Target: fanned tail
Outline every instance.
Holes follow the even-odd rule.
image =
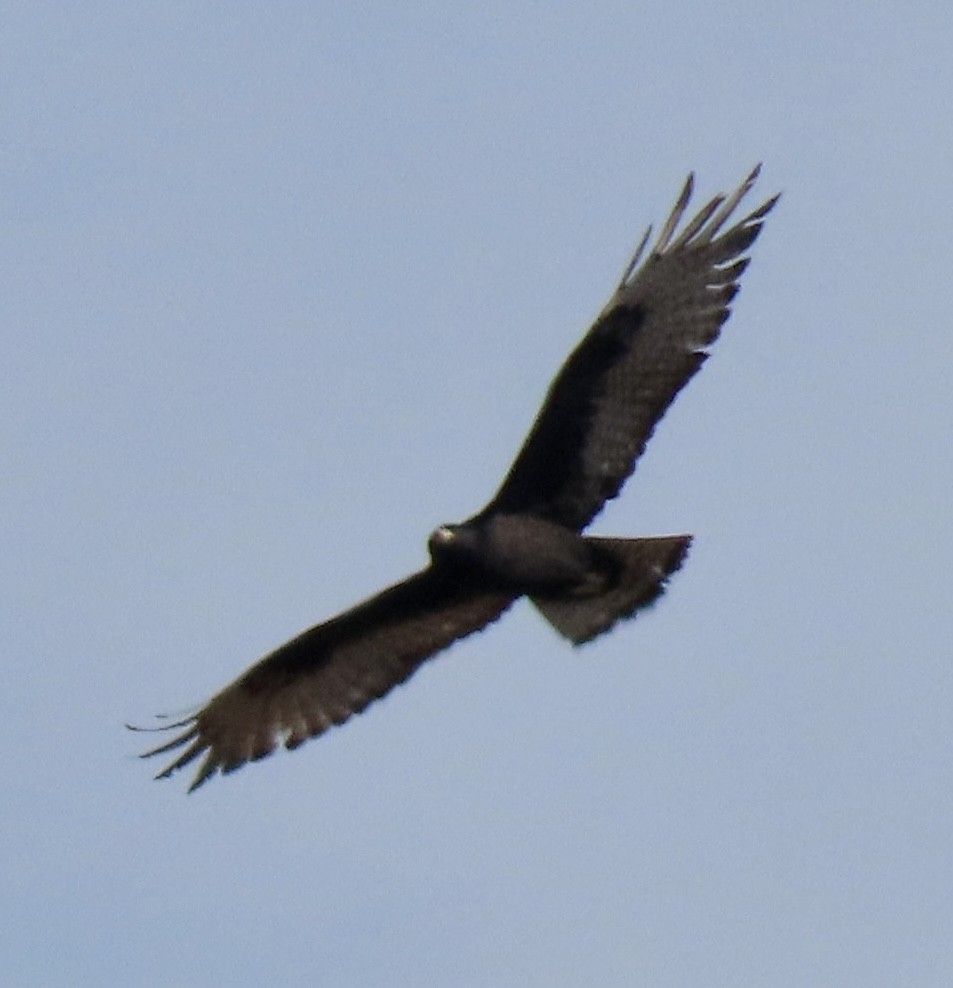
[[[679,568],[686,556],[691,542],[691,535],[631,539],[587,537],[586,540],[607,563],[607,582],[596,592],[569,593],[558,597],[531,597],[533,603],[556,630],[577,645],[588,641],[608,630],[619,620],[633,616],[637,611],[650,605],[662,595],[669,577]]]

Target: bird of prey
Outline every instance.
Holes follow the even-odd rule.
[[[143,758],[175,751],[174,760],[156,777],[166,777],[201,758],[189,792],[219,772],[228,773],[282,746],[293,749],[349,718],[402,682],[439,651],[495,621],[520,597],[527,596],[557,632],[576,645],[589,641],[656,600],[687,554],[691,535],[636,538],[591,537],[582,534],[607,500],[616,498],[668,406],[704,362],[726,319],[752,246],[777,195],[730,225],[736,208],[757,180],[759,165],[732,194],[716,196],[682,226],[694,184],[691,174],[651,249],[649,228],[607,304],[555,377],[526,440],[495,495],[484,508],[463,523],[441,525],[429,536],[429,566],[348,610],[308,630],[260,660],[192,716],[157,729],[178,731],[172,740],[143,754]]]

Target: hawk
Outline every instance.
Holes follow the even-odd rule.
[[[441,525],[429,536],[430,565],[358,605],[311,628],[267,655],[190,717],[155,729],[179,732],[141,757],[177,752],[157,778],[163,778],[199,760],[190,793],[218,772],[228,773],[272,753],[280,744],[291,750],[351,717],[410,677],[426,661],[456,641],[493,623],[520,597],[527,597],[557,632],[575,645],[584,644],[655,601],[687,555],[691,535],[633,538],[592,537],[582,534],[607,501],[617,496],[668,406],[703,364],[727,316],[750,258],[746,257],[778,195],[736,221],[736,209],[757,180],[759,165],[732,194],[716,196],[682,226],[694,186],[690,176],[649,252],[650,226],[606,306],[556,375],[529,434],[495,495],[483,509],[462,523]]]

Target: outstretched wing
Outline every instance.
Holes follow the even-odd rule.
[[[530,513],[577,530],[585,528],[606,502],[618,494],[666,409],[707,358],[706,350],[717,338],[749,259],[741,255],[753,244],[777,195],[723,232],[723,228],[759,175],[759,165],[732,195],[715,197],[677,233],[693,189],[691,174],[645,263],[638,265],[652,230],[647,232],[612,298],[555,378],[532,429],[497,494],[482,513]]]
[[[168,726],[185,729],[176,738],[142,755],[147,758],[185,746],[185,750],[156,777],[167,777],[204,755],[189,791],[194,790],[217,772],[229,773],[250,761],[265,757],[281,744],[290,750],[354,715],[408,677],[429,657],[498,618],[514,598],[428,568],[344,613],[301,634],[261,660],[192,717]]]

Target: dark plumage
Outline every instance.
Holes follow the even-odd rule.
[[[494,498],[479,513],[460,525],[438,527],[429,539],[430,566],[348,611],[305,632],[261,660],[193,716],[161,729],[183,729],[169,742],[146,753],[145,757],[185,748],[158,776],[164,777],[202,757],[191,790],[219,771],[226,773],[272,752],[280,744],[291,749],[352,716],[410,676],[424,661],[457,640],[494,622],[517,598],[527,595],[556,630],[575,644],[584,643],[655,600],[686,555],[692,536],[622,539],[588,537],[581,534],[609,498],[616,497],[668,405],[702,365],[726,318],[748,260],[746,256],[777,196],[727,229],[723,228],[759,174],[757,167],[732,195],[715,197],[679,231],[694,183],[690,175],[652,250],[640,265],[651,231],[647,232],[610,301],[556,376],[530,433]]]

